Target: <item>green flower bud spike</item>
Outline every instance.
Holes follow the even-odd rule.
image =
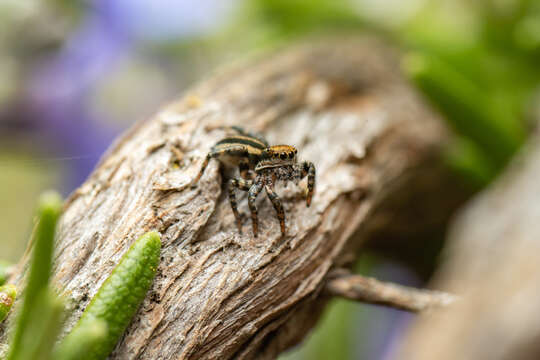
[[[95,319],[86,321],[85,324],[78,326],[77,330],[68,335],[54,353],[53,359],[58,360],[73,360],[84,359],[97,346],[105,341],[107,337],[107,325],[105,321],[100,319]]]
[[[4,320],[9,312],[16,297],[17,290],[15,286],[11,284],[6,284],[8,285],[0,286],[0,322]]]
[[[90,327],[95,325],[97,321],[102,321],[102,325],[97,326],[106,327],[106,336],[97,341],[83,354],[76,359],[93,360],[105,359],[112,351],[134,315],[140,304],[145,297],[156,273],[159,261],[161,245],[160,237],[157,232],[149,232],[140,237],[131,247],[123,257],[112,273],[103,284],[89,304],[78,322],[62,342],[57,350],[58,358],[67,359],[68,357],[61,357],[69,352],[68,347],[72,347],[79,342],[75,339],[84,338],[84,332],[88,332]]]

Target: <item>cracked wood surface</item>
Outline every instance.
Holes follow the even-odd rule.
[[[274,358],[282,351],[301,340],[315,323],[327,299],[321,291],[329,269],[351,263],[357,250],[378,228],[387,228],[406,211],[407,206],[392,206],[393,200],[414,192],[414,187],[430,178],[429,171],[438,172],[439,152],[449,136],[440,121],[401,77],[394,53],[372,39],[362,38],[297,46],[257,61],[237,66],[217,74],[188,91],[182,99],[167,106],[148,121],[139,123],[115,143],[86,182],[67,200],[58,235],[58,247],[55,260],[55,281],[76,304],[68,324],[73,323],[133,241],[147,230],[158,230],[162,235],[162,257],[153,287],[112,356],[119,359],[178,359]],[[264,133],[271,143],[287,143],[299,147],[299,158],[313,161],[317,169],[317,184],[312,206],[306,209],[302,186],[277,187],[286,212],[287,237],[281,239],[278,222],[270,201],[259,196],[260,236],[252,239],[245,196],[240,197],[239,210],[244,214],[243,235],[238,234],[225,192],[217,162],[212,161],[195,189],[187,186],[196,174],[208,149],[225,134],[224,126],[239,125]]]

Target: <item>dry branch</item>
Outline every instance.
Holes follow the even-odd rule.
[[[393,53],[374,41],[365,38],[293,48],[250,65],[243,65],[216,75],[193,89],[181,100],[161,110],[153,119],[139,124],[117,141],[91,176],[68,200],[61,223],[56,257],[55,280],[77,304],[68,323],[73,323],[127,248],[142,233],[154,229],[162,234],[163,247],[161,263],[151,292],[113,354],[113,358],[178,359],[274,358],[282,351],[301,340],[317,320],[327,297],[320,296],[328,271],[354,259],[355,250],[380,229],[388,229],[406,214],[408,208],[404,200],[415,204],[414,209],[426,199],[442,194],[439,153],[448,136],[439,119],[427,108],[401,77]],[[238,234],[223,188],[217,163],[212,162],[195,190],[187,186],[198,170],[209,147],[224,135],[223,126],[243,125],[266,134],[271,142],[295,144],[299,149],[299,156],[314,162],[318,169],[317,190],[311,208],[306,208],[301,187],[293,186],[277,189],[284,202],[288,236],[282,239],[271,203],[260,199],[260,235],[257,240],[250,236],[250,225],[246,218],[243,237]],[[240,202],[240,211],[247,213],[245,199]],[[436,214],[429,212],[420,220],[427,221]],[[406,226],[412,232],[420,218]],[[425,183],[430,183],[429,191],[422,190]],[[415,198],[410,194],[422,194],[423,198]]]
[[[462,295],[460,302],[446,310],[421,317],[412,329],[399,358],[419,360],[429,359],[522,360],[540,359],[540,194],[539,190],[540,168],[540,136],[536,136],[507,170],[503,176],[466,208],[455,223],[449,240],[450,246],[446,251],[447,259],[434,282],[436,286]]]
[[[364,303],[382,305],[398,309],[414,312],[419,312],[450,305],[458,298],[450,294],[436,291],[418,289],[400,285],[393,283],[383,282],[376,279],[354,274],[338,269],[330,274],[328,280],[325,285],[325,290],[328,294]]]

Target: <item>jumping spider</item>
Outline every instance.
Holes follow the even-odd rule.
[[[264,188],[268,197],[272,203],[277,214],[280,225],[282,236],[286,235],[285,222],[285,215],[281,201],[274,190],[274,184],[278,181],[292,181],[297,182],[308,175],[306,206],[310,207],[315,185],[315,168],[313,163],[305,161],[301,163],[296,162],[297,149],[292,146],[286,145],[275,145],[264,149],[255,168],[255,176],[254,180],[236,179],[229,180],[229,196],[231,207],[235,216],[239,232],[241,232],[241,220],[237,208],[235,193],[235,188],[248,192],[248,203],[251,214],[254,238],[258,236],[258,211],[255,202],[257,196]]]
[[[286,235],[285,222],[285,213],[280,199],[274,190],[274,186],[277,181],[292,181],[297,183],[307,175],[307,191],[306,204],[309,208],[314,191],[316,170],[314,164],[307,161],[297,162],[297,149],[289,145],[278,145],[270,146],[262,137],[245,132],[239,128],[235,128],[239,135],[224,138],[213,146],[206,158],[198,175],[193,181],[193,185],[200,179],[210,159],[215,158],[222,162],[239,165],[241,179],[230,179],[228,189],[230,204],[234,214],[239,232],[241,233],[241,219],[237,207],[235,188],[248,192],[248,205],[250,210],[254,237],[258,237],[258,211],[255,200],[264,187],[268,197],[274,206],[280,225],[282,236]]]

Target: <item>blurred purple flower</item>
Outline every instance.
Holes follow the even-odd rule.
[[[195,2],[188,0],[127,0],[105,1],[100,0],[104,10],[115,18],[119,26],[133,38],[144,40],[161,41],[175,40],[182,37],[202,35],[219,27],[235,7],[239,1],[205,0],[199,0]]]
[[[105,75],[122,57],[126,56],[131,44],[126,36],[117,30],[110,18],[102,16],[103,12],[94,12],[67,41],[59,53],[44,61],[39,65],[30,82],[28,95],[32,114],[39,119],[38,129],[52,144],[56,144],[55,150],[60,157],[80,157],[70,163],[70,172],[67,177],[64,191],[69,192],[85,179],[118,130],[104,125],[107,121],[97,121],[93,116],[88,102],[89,96],[97,79]]]
[[[154,1],[138,0],[95,0],[89,9],[79,28],[68,38],[59,52],[41,62],[30,79],[26,104],[32,118],[40,121],[35,125],[41,136],[45,136],[48,142],[55,144],[54,150],[59,157],[73,157],[77,159],[70,164],[70,172],[67,177],[64,192],[70,192],[86,178],[103,152],[120,129],[114,126],[114,119],[102,119],[93,111],[90,100],[97,83],[113,71],[125,58],[136,56],[137,45],[142,41],[168,41],[186,36],[199,35],[213,29],[234,2],[224,2],[217,0],[202,0],[194,4],[187,1],[161,0]]]

